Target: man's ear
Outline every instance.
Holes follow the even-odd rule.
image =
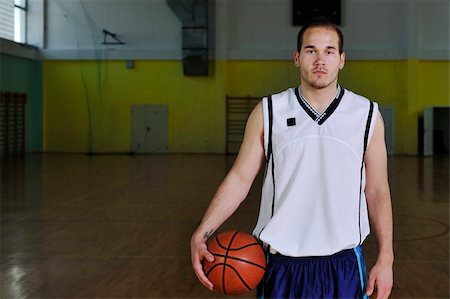
[[[346,52],[342,52],[340,55],[340,62],[339,69],[342,70],[345,64],[345,58],[346,60],[345,53]]]
[[[297,51],[295,51],[294,54],[294,63],[296,67],[299,67],[300,63],[300,57],[299,59],[300,53]]]

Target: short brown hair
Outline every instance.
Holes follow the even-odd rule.
[[[339,27],[338,26],[327,19],[323,17],[319,18],[314,19],[310,22],[304,25],[300,30],[297,37],[297,51],[300,52],[303,40],[304,33],[305,33],[307,29],[319,27],[325,28],[333,30],[337,33],[339,40],[339,51],[340,55],[343,51],[343,47],[344,41],[343,35]]]

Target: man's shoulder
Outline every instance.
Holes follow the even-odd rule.
[[[271,94],[272,99],[275,100],[279,100],[286,99],[286,100],[293,96],[295,97],[295,89],[293,88],[289,88],[285,90],[277,93]]]
[[[345,92],[343,98],[346,101],[348,101],[354,104],[365,105],[369,104],[371,102],[377,103],[376,102],[362,95],[356,93],[350,90],[346,89],[345,88]]]

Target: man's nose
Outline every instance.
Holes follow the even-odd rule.
[[[324,54],[322,53],[317,53],[317,55],[316,59],[315,64],[320,65],[324,64],[325,62],[324,58]]]

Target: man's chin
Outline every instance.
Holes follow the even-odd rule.
[[[320,80],[316,80],[308,82],[308,84],[312,87],[316,89],[323,89],[328,87],[334,83],[334,81],[328,81],[322,80],[318,79]]]
[[[317,82],[311,82],[309,85],[314,88],[317,89],[323,89],[329,86],[330,86],[331,83]]]
[[[305,83],[306,83],[313,88],[318,89],[322,89],[326,88],[335,83],[335,80],[330,80],[330,78],[319,78],[315,77],[317,78],[303,78]],[[311,80],[308,80],[309,79]]]

